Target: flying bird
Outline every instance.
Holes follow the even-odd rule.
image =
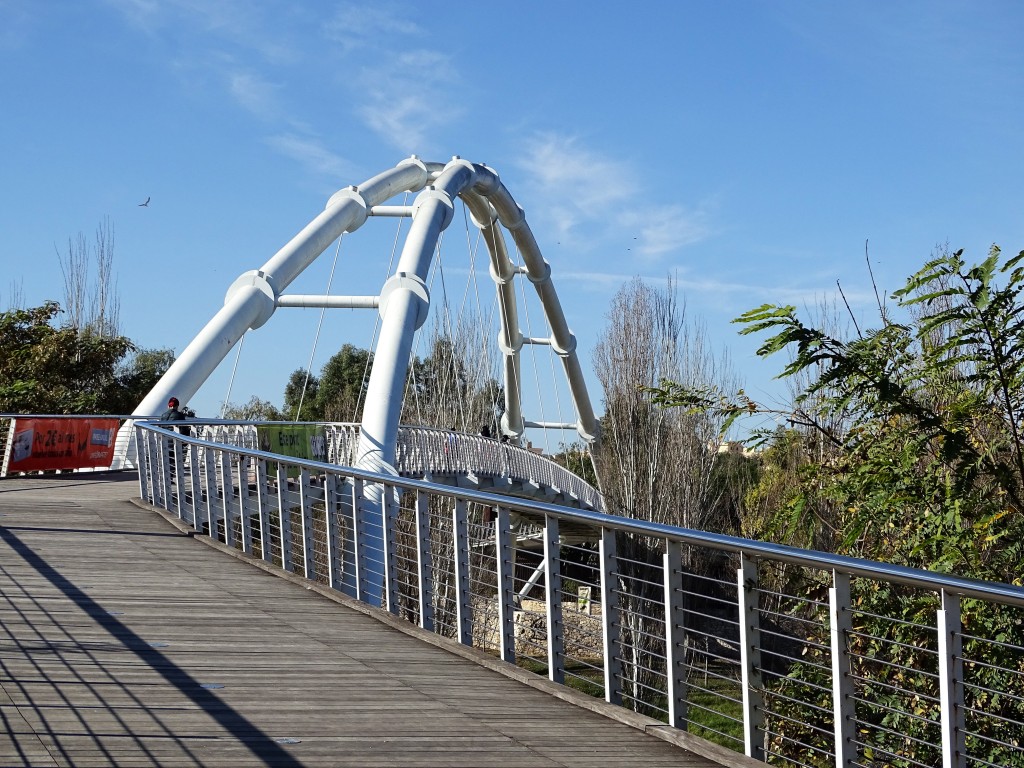
[[[147,198],[143,203],[139,204],[139,207],[148,207],[151,197],[147,197]]]

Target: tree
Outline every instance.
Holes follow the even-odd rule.
[[[114,228],[109,218],[105,218],[98,226],[91,246],[81,231],[74,239],[69,238],[66,255],[57,254],[64,280],[65,308],[68,318],[68,325],[79,330],[87,329],[102,337],[119,335],[119,300],[113,268],[114,244]]]
[[[228,404],[225,409],[223,418],[230,420],[251,421],[285,421],[284,414],[271,403],[254,395],[245,403],[240,405]]]
[[[111,393],[117,386],[117,365],[134,347],[129,338],[118,336],[102,336],[89,328],[55,327],[52,323],[61,310],[58,303],[50,301],[38,307],[12,310],[0,314],[0,411],[20,413],[97,413],[108,412],[105,406]]]
[[[373,357],[370,351],[346,343],[323,367],[314,394],[317,411],[324,420],[340,422],[357,422],[361,420]]]
[[[135,408],[152,389],[175,361],[175,355],[172,349],[134,349],[118,364],[113,384],[105,395],[101,404],[102,410],[109,413],[126,414],[133,413]]]
[[[906,316],[902,323],[879,301],[878,327],[843,339],[800,321],[793,306],[764,305],[737,318],[745,333],[770,333],[757,353],[766,357],[786,350],[791,357],[781,376],[809,376],[788,417],[797,434],[779,433],[773,446],[785,460],[785,447],[816,438],[829,446],[818,460],[804,451],[795,487],[780,496],[784,503],[765,532],[787,537],[793,530],[810,530],[822,521],[832,528],[837,552],[966,576],[1020,585],[1024,537],[1024,456],[1021,420],[1024,410],[1024,252],[1004,262],[996,246],[982,262],[968,266],[961,252],[941,251],[891,296]],[[916,689],[922,702],[915,713],[904,715],[899,694],[880,686],[874,696],[883,706],[862,706],[857,718],[871,726],[874,746],[896,756],[891,765],[929,764],[938,759],[928,733],[938,698],[934,673],[934,636],[921,628],[930,622],[934,599],[899,588],[854,587],[858,616],[851,649],[857,679],[886,674],[873,663],[872,637],[891,639],[886,655],[909,674],[905,685]],[[1023,739],[1024,705],[1024,684],[1018,676],[1002,670],[1015,669],[1019,660],[1003,645],[973,639],[1017,636],[1020,618],[1016,613],[965,599],[962,608],[963,626],[971,628],[963,656],[981,662],[973,672],[978,682],[965,690],[965,708],[994,708],[1006,721],[1001,734],[990,731],[992,720],[980,726],[976,751],[992,764],[1008,764],[1014,753],[999,746]],[[751,408],[751,401],[665,382],[655,393],[660,402],[692,408],[702,396],[709,408],[728,418]],[[780,686],[792,701],[803,684],[822,684],[819,653],[810,649],[806,662],[797,664]],[[778,724],[777,750],[796,744],[820,745],[814,731],[789,721]],[[830,505],[830,515],[792,525],[821,499]],[[791,752],[793,759],[812,760],[813,750]],[[991,690],[1001,693],[998,701],[988,700]]]
[[[322,417],[317,406],[317,397],[319,385],[319,378],[302,369],[296,369],[291,374],[285,388],[283,410],[287,420],[319,421]]]
[[[402,419],[403,423],[445,428],[453,428],[472,433],[487,425],[492,435],[498,435],[500,422],[504,407],[504,390],[479,359],[474,360],[472,355],[484,345],[479,336],[480,325],[471,318],[463,319],[453,335],[439,324],[434,326],[429,341],[430,354],[423,359],[417,358],[411,364],[405,392]]]
[[[719,530],[727,522],[711,517],[720,510],[714,474],[719,436],[723,430],[723,417],[714,413],[656,407],[642,387],[650,387],[669,377],[697,388],[735,386],[727,362],[712,355],[702,328],[686,319],[685,310],[678,302],[675,283],[671,280],[660,290],[636,279],[618,291],[609,310],[607,327],[600,337],[594,353],[595,370],[603,390],[606,410],[602,422],[602,440],[594,457],[608,511],[628,517],[687,527]],[[663,541],[636,536],[623,536],[618,543],[624,607],[622,614],[626,673],[624,694],[638,711],[646,712],[656,686],[661,652],[653,639],[660,631],[653,623],[651,606],[662,601],[659,572]],[[695,562],[687,552],[689,568],[708,568],[711,564]]]

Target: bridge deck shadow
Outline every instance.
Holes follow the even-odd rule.
[[[273,576],[177,532],[165,518],[129,503],[138,488],[118,477],[61,476],[50,478],[8,478],[0,486],[0,765],[407,766],[713,766],[722,764],[548,694],[399,629],[365,611],[343,605],[288,579]],[[738,755],[732,765],[750,764]]]

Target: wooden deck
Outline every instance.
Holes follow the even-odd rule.
[[[749,765],[746,759],[697,742],[625,712],[612,713],[623,723],[600,713],[606,706],[511,668],[500,674],[495,663],[473,649],[447,648],[374,609],[359,608],[263,570],[178,531],[167,519],[128,501],[139,493],[134,475],[65,475],[0,481],[0,765],[65,766],[601,766],[700,766]],[[697,747],[702,757],[665,738]]]

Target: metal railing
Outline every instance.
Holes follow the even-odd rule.
[[[424,427],[399,426],[395,468],[401,476],[434,479],[454,476],[483,478],[535,488],[542,495],[552,496],[562,503],[587,509],[603,510],[603,499],[599,491],[581,478],[550,459],[525,448],[477,435]],[[231,420],[191,419],[185,422],[199,439],[254,449],[259,447],[257,425],[295,427],[295,422],[252,422]],[[355,464],[361,426],[356,423],[320,423],[326,432],[327,462],[347,466]],[[134,468],[137,460],[131,430],[133,416],[114,415],[128,431],[120,430],[115,447],[114,468]],[[0,414],[0,459],[6,456],[10,427],[14,419],[49,418],[69,419],[95,418],[89,415],[51,416]]]
[[[1024,766],[1024,589],[506,497],[205,442],[138,423],[141,497],[223,543],[360,599],[382,594],[385,609],[440,635],[496,653],[500,658],[772,764],[803,766]],[[384,526],[364,526],[367,488],[382,487]],[[513,515],[538,521],[538,536],[516,538]],[[591,530],[589,541],[567,544],[559,529]]]
[[[529,484],[561,496],[573,506],[599,510],[603,509],[603,500],[600,493],[584,480],[550,459],[527,449],[482,436],[434,428],[400,425],[398,435],[395,468],[401,476],[423,478],[456,475],[492,478]],[[250,448],[258,448],[256,423],[218,420],[192,421],[198,438]],[[354,423],[327,423],[320,425],[325,428],[327,443],[327,462],[350,467],[355,463],[361,425]]]

